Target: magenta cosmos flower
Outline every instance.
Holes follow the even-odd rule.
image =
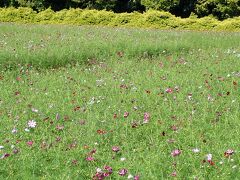
[[[134,180],[140,180],[140,176],[139,175],[135,175],[137,176],[134,176]]]
[[[179,156],[181,153],[182,152],[178,149],[176,149],[172,151],[171,154],[173,157]]]
[[[108,171],[109,174],[112,174],[113,170],[112,167],[108,166],[105,166],[104,169]]]

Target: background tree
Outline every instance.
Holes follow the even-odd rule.
[[[189,17],[190,13],[194,11],[195,5],[197,1],[198,0],[142,0],[141,2],[147,9],[151,9],[167,11],[172,13],[173,14],[177,16],[185,17]]]
[[[128,3],[128,12],[137,11],[142,12],[146,10],[146,7],[145,6],[141,4],[141,0],[129,0]]]
[[[45,5],[45,0],[17,0],[18,4],[23,7],[29,7],[35,10],[41,10],[45,9],[46,3]]]
[[[172,9],[171,13],[177,15],[175,16],[180,16],[185,18],[190,16],[190,14],[194,11],[196,3],[197,3],[197,0],[179,0],[176,6]]]
[[[51,7],[52,10],[57,11],[64,9],[67,9],[71,7],[74,8],[78,7],[78,4],[79,2],[72,0],[45,0],[45,8]],[[84,8],[86,8],[85,6]]]
[[[159,10],[170,11],[174,9],[179,4],[179,0],[141,0],[141,4],[145,6],[147,10],[148,9],[152,9]]]
[[[18,0],[0,0],[0,7],[10,7],[8,6],[18,7],[19,5],[17,1]]]
[[[224,19],[229,18],[240,15],[240,0],[199,0],[197,4],[196,5],[195,13],[200,17],[209,16],[207,15],[212,15],[216,17],[221,20]]]

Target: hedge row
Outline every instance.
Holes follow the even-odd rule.
[[[17,8],[0,8],[0,22],[9,22],[41,24],[62,24],[85,25],[91,25],[114,26],[137,27],[167,29],[205,30],[209,30],[240,31],[240,17],[237,17],[220,21],[212,17],[196,18],[198,17],[193,16],[183,19],[175,16],[167,12],[158,11],[150,10],[142,14],[137,12],[129,13],[121,13],[119,14],[107,11],[89,10],[76,9],[64,10],[59,11],[55,12],[50,9],[45,10],[38,13],[29,8]]]

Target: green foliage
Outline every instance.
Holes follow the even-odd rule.
[[[193,15],[189,18],[185,18],[183,19],[175,16],[168,12],[150,10],[142,14],[137,12],[131,13],[115,13],[108,11],[104,10],[100,11],[96,10],[89,10],[75,9],[63,10],[56,12],[50,9],[47,9],[38,13],[30,8],[0,8],[0,21],[5,22],[35,23],[48,24],[64,24],[87,25],[95,25],[118,26],[139,27],[148,28],[171,29],[182,29],[205,30],[224,30],[239,31],[240,18],[236,18],[220,21],[212,17],[197,18]]]
[[[211,14],[219,19],[224,19],[233,17],[238,16],[240,15],[240,0],[201,0],[197,2],[196,9],[196,14],[200,17],[211,15]]]
[[[20,6],[24,7],[28,7],[32,8],[36,10],[41,10],[45,9],[45,0],[17,0],[17,2],[18,2]]]
[[[180,0],[166,0],[168,1],[164,0],[141,0],[141,2],[147,9],[151,9],[160,10],[169,11],[178,5],[179,1]]]

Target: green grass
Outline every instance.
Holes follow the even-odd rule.
[[[140,179],[172,179],[171,174],[176,171],[178,179],[239,179],[239,165],[240,161],[239,154],[240,117],[239,106],[240,51],[239,47],[240,37],[239,33],[225,33],[151,30],[116,28],[105,28],[86,26],[55,26],[0,24],[0,31],[0,135],[0,146],[4,146],[0,151],[0,158],[9,153],[11,156],[0,159],[0,179],[92,179],[98,167],[103,169],[106,164],[113,168],[113,172],[107,179],[126,179],[129,174],[140,175]],[[27,122],[33,119],[37,122],[37,126],[26,133]],[[93,161],[87,162],[86,158],[93,149],[97,149]],[[126,176],[121,177],[117,172],[124,167],[129,171]],[[214,165],[204,161],[207,154],[212,154]],[[234,154],[229,157],[224,157],[224,152],[229,149],[234,149]],[[181,155],[172,158],[171,152],[176,149],[181,150]],[[143,124],[144,115],[147,111],[150,115],[149,123]],[[121,150],[117,153],[112,151],[112,146],[118,146]],[[192,153],[193,148],[201,149],[199,153]],[[170,88],[174,91],[168,94],[166,88]],[[32,147],[26,144],[30,141],[34,141]],[[124,112],[129,112],[129,116],[124,118]],[[58,130],[57,126],[64,126],[63,130]],[[18,129],[17,133],[11,133],[14,128]],[[137,124],[136,128],[132,127],[133,123]],[[119,159],[126,158],[125,162]],[[58,113],[60,118],[56,117]]]

